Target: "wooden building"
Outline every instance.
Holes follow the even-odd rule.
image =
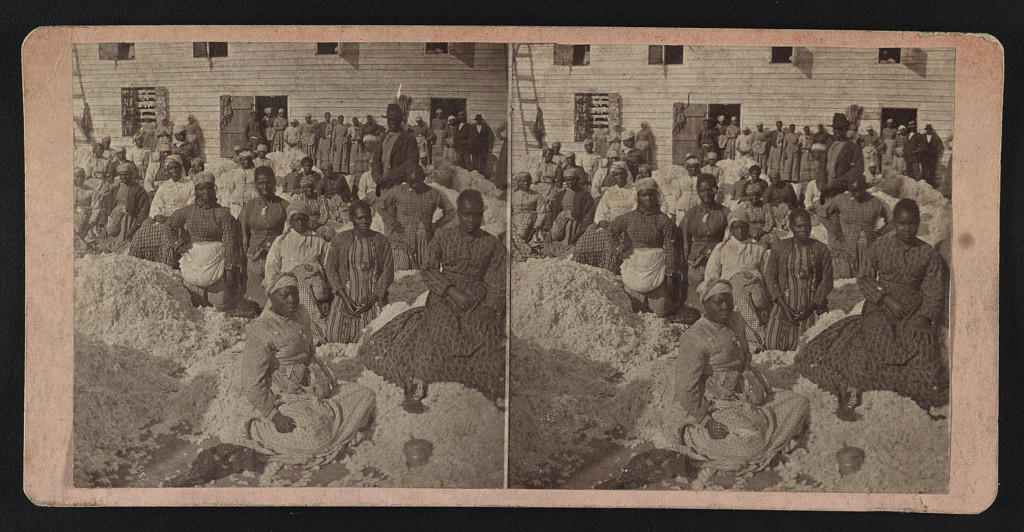
[[[681,164],[684,153],[697,151],[696,139],[703,117],[739,116],[741,128],[763,122],[767,131],[772,130],[776,121],[814,128],[820,123],[830,127],[834,113],[845,113],[850,105],[861,105],[860,133],[870,124],[878,133],[887,118],[893,118],[897,125],[916,119],[920,131],[930,123],[943,140],[952,135],[953,121],[955,50],[947,49],[800,47],[743,47],[608,45],[514,44],[512,48],[512,161],[536,155],[541,147],[558,140],[565,150],[582,152],[584,138],[618,124],[625,130],[639,131],[642,122],[648,122],[656,139],[655,156],[658,165]]]
[[[134,132],[152,130],[158,117],[165,112],[175,124],[185,124],[189,115],[194,115],[202,129],[206,157],[231,156],[231,146],[241,143],[249,109],[286,108],[289,117],[302,117],[308,113],[322,121],[326,112],[344,116],[347,123],[371,113],[382,126],[385,109],[400,94],[411,98],[410,119],[421,116],[429,123],[435,109],[441,109],[445,117],[465,109],[471,122],[480,113],[494,130],[507,121],[508,75],[506,45],[499,43],[326,43],[304,42],[276,43],[139,42],[75,44],[73,48],[73,91],[76,146],[89,142],[81,124],[88,106],[86,125],[93,139],[111,136],[113,146],[131,145]],[[495,154],[502,143],[495,142]]]

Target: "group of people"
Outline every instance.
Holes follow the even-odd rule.
[[[337,453],[339,446],[351,439],[372,413],[372,394],[334,382],[329,370],[314,359],[315,345],[325,342],[355,343],[388,302],[396,270],[419,270],[430,292],[425,305],[408,310],[364,340],[358,355],[365,366],[405,389],[409,412],[420,412],[430,381],[460,382],[499,402],[504,394],[505,245],[481,229],[485,204],[479,190],[461,191],[454,206],[438,189],[427,184],[417,143],[400,107],[391,103],[386,111],[387,127],[370,158],[370,184],[336,172],[327,164],[316,169],[313,157],[306,155],[278,188],[278,176],[261,143],[255,155],[240,147],[235,168],[218,177],[200,167],[186,170],[181,156],[170,154],[158,163],[162,169],[152,191],[139,184],[140,168],[130,159],[117,163],[115,178],[79,167],[74,171],[76,252],[121,252],[178,269],[195,306],[210,306],[237,315],[262,313],[249,325],[242,370],[243,389],[258,412],[247,427],[256,447],[286,459],[307,462]],[[384,221],[384,234],[370,228],[375,215]],[[93,152],[106,155],[102,141]],[[292,434],[297,424],[306,430]]]
[[[884,168],[891,168],[896,175],[908,175],[936,187],[936,169],[946,145],[938,136],[930,124],[926,125],[923,133],[917,131],[916,120],[896,127],[893,119],[887,119],[880,133],[876,133],[873,126],[867,126],[865,133],[857,134],[844,114],[836,114],[833,120],[833,132],[829,134],[824,124],[818,124],[815,130],[808,124],[798,131],[795,124],[784,125],[782,121],[775,122],[775,130],[766,131],[763,123],[758,123],[753,131],[749,126],[740,127],[738,117],[732,117],[727,125],[725,115],[706,120],[699,136],[702,157],[715,152],[719,160],[750,157],[770,176],[778,174],[781,180],[792,183],[796,186],[820,179],[830,160],[829,147],[838,141],[851,140],[859,148],[867,170],[874,176],[882,175]]]
[[[807,186],[796,186],[779,171],[768,171],[768,182],[761,178],[762,167],[755,163],[728,191],[719,186],[718,143],[701,157],[687,154],[684,175],[653,178],[652,166],[621,159],[614,150],[595,162],[590,141],[584,143],[588,158],[579,166],[573,153],[560,154],[558,142],[545,150],[533,171],[515,173],[511,217],[513,257],[521,261],[531,257],[556,257],[598,267],[617,273],[635,312],[651,312],[668,320],[692,324],[681,339],[675,369],[664,392],[674,399],[665,419],[670,438],[700,461],[733,471],[763,468],[804,428],[809,410],[808,400],[790,392],[772,390],[751,366],[751,353],[763,350],[798,350],[796,365],[805,376],[839,397],[838,418],[853,422],[864,390],[892,390],[914,399],[930,413],[948,402],[948,375],[942,352],[944,264],[934,248],[916,237],[922,215],[914,200],[902,198],[891,211],[868,191],[863,147],[849,123],[836,117],[830,139],[822,139],[824,165]],[[855,278],[866,300],[863,312],[838,322],[803,346],[799,339],[828,309],[835,278]],[[811,238],[811,227],[822,222],[829,234],[828,244]],[[744,438],[724,440],[737,431]]]

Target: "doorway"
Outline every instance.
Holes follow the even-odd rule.
[[[275,118],[279,109],[286,109],[286,116],[288,116],[288,96],[255,96],[255,104],[259,119],[265,118],[264,110],[269,107],[272,111],[270,118],[271,119]]]
[[[442,110],[442,118],[446,119],[450,116],[458,116],[458,112],[466,112],[467,108],[467,99],[463,98],[430,98],[430,106],[429,115],[432,120],[435,116],[438,109]],[[471,117],[466,118],[471,120]]]
[[[901,126],[905,126],[911,121],[917,121],[917,109],[913,108],[882,108],[881,113],[880,127],[879,131],[885,128],[888,119],[892,119],[894,124],[894,128]]]
[[[733,117],[737,118],[737,120],[741,120],[740,115],[741,104],[708,104],[708,118],[717,122],[717,116],[724,116],[726,125],[730,124]]]

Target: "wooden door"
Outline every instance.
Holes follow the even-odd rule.
[[[248,147],[248,140],[245,135],[245,128],[249,120],[249,112],[254,109],[254,96],[239,96],[221,95],[221,102],[220,139],[221,157],[228,158],[234,157],[234,146],[238,145]]]
[[[699,136],[701,131],[703,121],[707,115],[707,104],[687,104],[683,102],[674,103],[672,142],[672,163],[678,165],[685,165],[685,154],[690,153],[696,154],[700,152]]]

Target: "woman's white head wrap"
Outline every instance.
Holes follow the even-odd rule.
[[[727,280],[719,279],[707,284],[701,294],[701,302],[706,301],[717,294],[724,293],[732,294],[732,286]]]
[[[645,190],[651,190],[655,191],[657,200],[660,205],[662,198],[660,187],[653,178],[644,178],[639,180],[635,183],[635,187],[638,197],[641,192]]]
[[[271,294],[283,288],[290,286],[298,287],[298,280],[292,273],[284,273],[277,276],[270,284],[268,288],[268,294]]]

